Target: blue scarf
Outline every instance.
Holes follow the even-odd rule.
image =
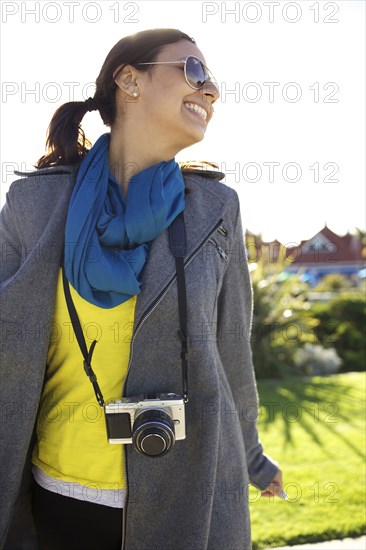
[[[149,243],[171,224],[174,219],[184,208],[184,180],[179,167],[174,158],[167,162],[163,161],[134,175],[129,182],[126,199],[120,186],[109,170],[108,154],[110,134],[106,133],[101,136],[83,159],[79,168],[77,179],[70,201],[65,230],[65,256],[64,261],[66,277],[79,294],[90,303],[103,308],[112,308],[140,293],[141,285],[140,275],[148,257]]]

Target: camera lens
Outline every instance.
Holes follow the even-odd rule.
[[[175,438],[174,423],[171,417],[166,411],[159,409],[144,409],[134,420],[132,441],[137,451],[145,455],[153,457],[161,456],[167,453],[175,442]]]

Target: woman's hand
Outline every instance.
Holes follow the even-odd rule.
[[[269,485],[264,490],[261,494],[261,496],[268,497],[274,496],[278,496],[282,493],[283,489],[282,471],[279,469],[275,476]]]

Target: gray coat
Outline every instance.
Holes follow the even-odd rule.
[[[124,549],[132,550],[251,550],[251,539],[248,500],[248,483],[262,490],[270,483],[279,466],[263,453],[256,426],[258,397],[250,350],[250,329],[252,314],[251,289],[243,241],[238,199],[235,191],[206,174],[185,174],[185,185],[191,190],[186,196],[185,214],[188,248],[185,264],[188,305],[188,335],[190,340],[189,401],[186,405],[186,439],[177,442],[167,455],[154,459],[142,456],[127,445],[128,502],[124,510]],[[34,440],[34,428],[46,367],[46,361],[67,210],[77,171],[75,165],[38,170],[12,183],[1,216],[1,336],[2,355],[1,370],[1,505],[1,548],[23,550],[39,548],[33,526],[30,502],[31,487],[30,454]],[[167,391],[181,393],[181,375],[178,304],[174,259],[169,249],[168,230],[164,230],[153,242],[142,276],[143,286],[137,300],[126,396]]]

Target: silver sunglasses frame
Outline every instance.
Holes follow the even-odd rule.
[[[213,76],[211,72],[205,64],[196,56],[190,55],[183,59],[176,61],[168,61],[152,62],[148,62],[136,63],[136,65],[145,65],[168,64],[184,64],[184,73],[187,84],[193,89],[202,89],[208,82],[214,84],[218,88],[216,79]],[[200,87],[196,87],[192,85],[189,81],[187,77],[187,59],[192,58],[198,60],[201,65],[203,66],[206,73],[208,77]]]

